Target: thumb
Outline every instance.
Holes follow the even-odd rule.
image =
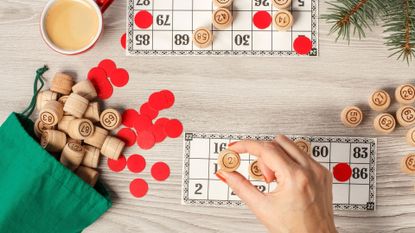
[[[261,206],[261,202],[265,201],[265,195],[262,193],[243,176],[237,172],[226,172],[219,170],[216,174],[221,180],[228,184],[233,191],[249,208],[255,212]]]

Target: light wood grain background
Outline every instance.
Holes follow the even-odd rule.
[[[364,213],[348,212],[337,212],[335,219],[339,232],[415,232],[415,178],[401,173],[399,169],[400,158],[406,153],[415,150],[404,143],[405,130],[400,128],[388,136],[376,135],[371,125],[374,115],[367,107],[366,100],[370,92],[376,88],[392,89],[402,83],[415,81],[415,63],[410,66],[387,57],[389,53],[384,45],[381,28],[375,28],[365,41],[352,41],[350,46],[345,43],[334,43],[334,38],[328,35],[329,26],[324,21],[320,21],[320,58],[206,57],[126,57],[118,41],[125,29],[125,1],[116,0],[105,15],[105,34],[93,50],[85,54],[70,57],[57,54],[50,50],[41,39],[38,27],[40,14],[46,1],[3,0],[0,7],[0,75],[1,79],[0,102],[0,122],[4,121],[11,111],[22,111],[30,101],[35,70],[47,63],[51,69],[46,76],[50,78],[57,70],[75,72],[78,80],[86,78],[87,71],[104,58],[112,58],[118,66],[128,69],[131,80],[126,88],[116,89],[108,105],[124,108],[138,108],[154,90],[171,89],[176,95],[176,103],[173,109],[161,112],[162,116],[181,119],[187,131],[277,134],[375,136],[379,137],[377,168],[377,211]],[[192,232],[266,232],[248,209],[192,207],[181,205],[182,139],[169,139],[149,151],[143,151],[135,147],[128,150],[126,154],[139,153],[146,157],[148,166],[143,173],[133,174],[126,171],[117,174],[109,171],[105,163],[100,166],[103,180],[112,190],[114,205],[106,214],[84,232]],[[360,104],[367,115],[363,125],[356,129],[345,129],[339,121],[339,114],[344,105]],[[171,177],[165,182],[155,182],[150,176],[150,165],[156,161],[166,161],[171,167]],[[138,200],[129,194],[129,181],[136,177],[143,178],[149,182],[150,191],[146,197]],[[326,12],[327,4],[320,1],[320,13]]]

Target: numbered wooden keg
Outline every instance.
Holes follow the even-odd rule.
[[[90,102],[87,109],[85,112],[83,117],[90,120],[95,123],[100,121],[100,116],[99,103],[97,102]]]
[[[363,118],[363,112],[356,106],[347,106],[341,113],[341,120],[343,124],[347,127],[356,127],[362,122]]]
[[[53,100],[54,101],[48,101],[43,107],[39,113],[39,118],[45,126],[53,126],[57,125],[59,121],[63,118],[63,108],[62,104],[57,101]]]
[[[101,150],[101,154],[111,159],[116,160],[118,159],[124,148],[125,147],[125,143],[121,140],[115,137],[111,136],[107,136],[102,146]]]
[[[66,144],[66,137],[65,133],[55,130],[45,130],[42,135],[41,138],[41,146],[47,150],[48,151],[53,153],[62,151],[62,150]]]
[[[401,163],[401,170],[406,173],[409,174],[415,174],[415,153],[410,153],[408,154],[402,158]]]
[[[89,137],[84,140],[85,143],[95,147],[101,149],[109,133],[108,131],[100,127],[96,126],[93,134]]]
[[[58,130],[62,131],[63,132],[68,133],[69,125],[69,124],[71,121],[77,119],[73,116],[63,116],[61,120],[58,124]]]
[[[85,153],[85,149],[80,144],[72,142],[68,143],[67,143],[62,152],[61,155],[60,161],[64,166],[73,171],[78,168],[82,161],[84,157]]]
[[[377,115],[375,119],[373,124],[376,131],[387,134],[393,132],[396,126],[396,122],[394,117],[391,114],[387,113],[382,113],[378,115]]]
[[[294,142],[297,146],[299,148],[307,154],[310,155],[311,153],[311,145],[309,141],[299,138],[299,139],[294,140]]]
[[[103,111],[100,116],[100,122],[102,126],[106,129],[111,130],[113,130],[117,128],[121,125],[122,121],[122,117],[120,113],[116,110],[110,108]]]
[[[94,187],[98,179],[99,175],[98,171],[92,168],[83,166],[80,166],[76,169],[75,174],[78,176],[88,184],[93,187]]]
[[[205,27],[199,27],[201,28],[197,28],[193,33],[193,41],[196,46],[200,48],[205,48],[210,46],[213,40],[213,35],[210,29],[209,29]]]
[[[68,130],[67,132],[70,137],[74,139],[80,140],[84,140],[89,137],[93,135],[95,130],[95,127],[91,121],[87,119],[76,119],[69,122]]]
[[[415,102],[415,86],[414,86],[411,84],[405,84],[400,86],[395,89],[395,99],[401,104],[407,105]]]
[[[384,90],[375,90],[369,97],[369,98],[368,102],[370,107],[375,111],[380,111],[378,112],[384,111],[388,109],[391,103],[391,98],[389,94]]]
[[[415,146],[415,127],[414,127],[410,129],[409,129],[406,134],[406,141],[409,145],[414,146]]]
[[[213,0],[213,2],[216,6],[221,7],[228,7],[232,5],[233,1],[234,0]]]
[[[273,6],[277,8],[278,9],[285,9],[290,7],[292,2],[292,0],[272,0],[272,2]]]
[[[291,28],[292,25],[294,20],[292,15],[289,11],[282,9],[280,10],[279,10],[275,13],[273,18],[275,27],[278,31],[286,31]]]
[[[55,129],[55,126],[45,126],[40,119],[37,119],[34,124],[34,130],[36,137],[40,138],[45,130]]]
[[[251,178],[255,180],[264,180],[264,176],[263,175],[260,168],[259,167],[258,160],[255,160],[250,164],[248,170],[249,168],[249,173]]]
[[[90,80],[84,80],[79,82],[72,87],[72,91],[77,94],[89,100],[92,100],[96,98],[97,96],[97,92],[94,86]]]
[[[240,165],[241,160],[239,154],[231,150],[225,149],[220,152],[217,162],[221,170],[225,171],[226,172],[232,172],[237,170]]]
[[[220,29],[225,29],[229,27],[232,23],[233,19],[233,17],[231,13],[228,9],[224,8],[219,8],[215,10],[212,15],[212,21],[215,28]]]
[[[99,163],[100,151],[101,150],[97,148],[89,145],[84,145],[85,153],[83,160],[81,164],[84,166],[90,167],[93,168],[97,168]]]
[[[65,95],[68,95],[70,92],[71,94],[72,87],[74,83],[73,78],[67,74],[61,73],[56,73],[53,79],[52,80],[50,89],[55,92]]]
[[[406,127],[414,125],[415,121],[415,108],[411,106],[403,106],[399,108],[396,113],[396,119],[401,126]]]
[[[46,90],[38,93],[37,98],[36,104],[36,108],[38,111],[42,109],[45,104],[49,101],[56,100],[58,99],[58,93],[50,91],[51,90]]]
[[[69,114],[75,116],[76,118],[80,118],[83,116],[89,105],[89,101],[85,98],[75,93],[71,93],[73,94],[70,94],[64,106],[63,110]]]

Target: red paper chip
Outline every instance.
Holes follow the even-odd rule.
[[[128,83],[129,79],[129,74],[125,69],[119,68],[117,69],[116,69],[112,72],[109,75],[111,81],[114,86],[118,87],[122,87],[126,85]]]
[[[333,175],[336,180],[342,182],[348,181],[350,178],[352,174],[352,170],[350,166],[346,163],[338,163],[338,164],[334,166],[333,171]]]
[[[129,157],[127,160],[127,166],[130,171],[134,173],[138,173],[143,171],[146,166],[146,162],[143,156],[136,154],[134,154],[130,156]]]
[[[133,109],[128,109],[124,111],[122,115],[122,123],[123,125],[131,128],[134,127],[135,122],[139,115],[137,111]]]
[[[96,82],[92,81],[91,82],[93,83],[98,95],[98,99],[99,98],[104,100],[107,99],[111,97],[113,93],[113,88],[110,82],[107,79]]]
[[[148,103],[143,103],[145,104],[141,105],[140,110],[140,114],[144,115],[148,117],[152,120],[156,118],[157,117],[159,113],[158,110],[152,108]]]
[[[134,123],[134,128],[136,129],[137,133],[144,131],[146,131],[150,130],[152,126],[152,122],[149,117],[148,117],[144,115],[139,114],[136,118],[136,119]]]
[[[148,103],[149,103],[152,108],[160,111],[161,110],[166,106],[166,101],[167,103],[166,97],[163,93],[159,92],[154,92],[154,93],[150,95]]]
[[[165,96],[165,100],[164,109],[165,109],[169,108],[173,106],[175,101],[175,97],[173,93],[169,90],[163,90],[159,93],[161,93]]]
[[[151,149],[155,144],[155,140],[154,136],[151,131],[143,131],[139,133],[138,134],[137,139],[137,143],[140,148],[146,150]]]
[[[183,127],[181,122],[180,121],[176,119],[171,119],[173,120],[170,120],[166,123],[164,128],[166,133],[168,137],[172,138],[176,138],[180,136],[181,135],[183,131]]]
[[[255,13],[253,17],[253,23],[257,28],[262,29],[268,28],[271,24],[272,22],[272,18],[270,14],[266,11],[259,11]]]
[[[88,73],[88,79],[93,82],[99,82],[103,80],[107,79],[106,73],[105,70],[99,67],[93,67]]]
[[[170,120],[166,118],[159,118],[154,124],[152,128],[152,130],[155,140],[156,143],[159,143],[163,141],[167,136],[164,130],[165,124]]]
[[[146,10],[142,10],[138,12],[137,13],[135,16],[135,20],[134,18],[135,23],[138,27],[142,29],[146,29],[150,27],[152,25],[153,21],[153,17],[151,13]]]
[[[168,165],[166,163],[162,162],[158,162],[154,164],[151,169],[151,174],[155,180],[159,181],[163,181],[167,179],[170,175],[170,169]]]
[[[297,53],[301,55],[305,55],[309,53],[312,49],[312,42],[308,37],[301,35],[294,40],[294,41],[293,45],[294,49]]]
[[[116,65],[115,62],[109,59],[104,59],[106,60],[102,60],[99,64],[98,67],[103,69],[105,72],[107,77],[108,76],[116,69]]]
[[[109,159],[107,160],[107,164],[110,169],[115,172],[120,172],[125,169],[126,163],[126,159],[124,155],[120,155],[118,159],[118,160]]]
[[[121,45],[123,49],[126,49],[126,33],[125,33],[121,36],[120,41]]]
[[[130,184],[129,189],[130,187],[130,192],[134,197],[139,198],[143,197],[147,194],[148,190],[148,185],[146,181],[142,179],[134,179]]]
[[[117,134],[117,137],[123,141],[124,141],[127,147],[129,147],[135,144],[136,139],[136,135],[134,131],[129,128],[124,128],[120,130],[119,130]]]

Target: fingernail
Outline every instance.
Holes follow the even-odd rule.
[[[232,142],[228,144],[228,148],[229,147],[235,144],[236,143],[238,142],[236,141],[234,142]]]
[[[217,171],[215,175],[221,180],[225,183],[227,183],[221,172],[222,171]]]

